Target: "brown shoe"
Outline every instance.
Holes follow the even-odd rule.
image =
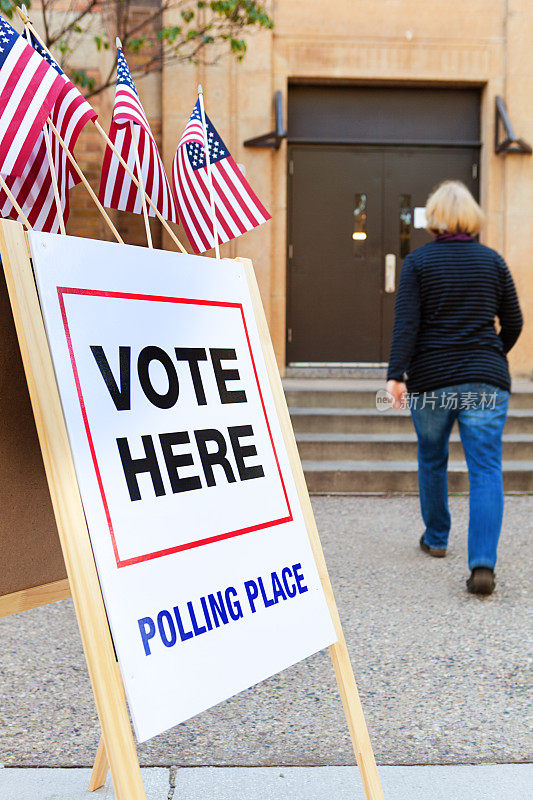
[[[419,542],[421,550],[431,556],[437,558],[444,558],[446,555],[446,548],[443,549],[433,548],[428,545],[424,542],[424,535],[422,535]]]
[[[482,567],[478,567],[473,569],[470,576],[466,582],[468,592],[483,595],[490,595],[494,591],[495,585],[495,578],[493,569]]]

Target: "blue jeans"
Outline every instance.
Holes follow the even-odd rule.
[[[421,511],[425,527],[424,542],[434,548],[446,548],[451,524],[448,502],[447,473],[449,438],[454,421],[458,420],[459,430],[468,468],[470,489],[470,508],[468,538],[468,568],[483,567],[494,568],[497,556],[497,547],[501,529],[504,501],[502,471],[502,434],[508,411],[509,392],[484,383],[466,383],[430,391],[410,398],[411,412],[418,439],[418,473]],[[477,399],[476,406],[472,407],[474,392]],[[450,399],[453,393],[457,399],[456,404]]]

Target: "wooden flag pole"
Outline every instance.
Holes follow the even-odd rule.
[[[138,142],[134,128],[134,123],[130,119],[130,130],[134,147],[137,173],[139,182],[139,187],[142,203],[142,208],[147,239],[148,246],[151,250],[153,247],[146,200],[146,194],[142,175],[142,171],[138,147]]]
[[[220,252],[218,238],[216,215],[216,210],[213,190],[210,159],[206,125],[202,86],[198,84],[198,93],[204,142],[204,146],[206,161],[206,166],[210,199],[213,226],[214,242],[216,258],[220,260]]]
[[[96,118],[92,120],[97,131],[118,159],[125,170],[136,186],[140,189],[139,182],[131,169]],[[187,254],[187,251],[168,223],[164,218],[156,205],[145,191],[145,196],[146,200],[169,235],[182,253]],[[17,5],[16,9],[19,15],[33,35],[51,57],[53,57],[40,36],[32,24],[28,17],[23,15],[20,8]]]
[[[60,229],[61,234],[66,235],[66,231],[63,213],[57,181],[57,177],[54,166],[49,134],[48,127],[45,123],[43,130],[43,134],[46,148],[49,167],[52,182]]]
[[[3,177],[0,174],[0,186],[7,196],[9,200],[12,204],[27,230],[32,230],[32,227],[13,194],[7,185]]]
[[[80,178],[91,197],[97,206],[104,219],[110,228],[119,243],[124,244],[124,241],[117,230],[104,208],[101,204],[74,157],[70,152],[68,148],[50,118],[46,120],[50,126],[60,145],[63,149],[74,169]]]
[[[54,125],[49,117],[47,122],[67,156],[70,162],[97,206],[104,219],[112,231],[115,237],[119,243],[124,244],[123,240],[95,194],[85,176]],[[50,54],[48,49],[37,32],[36,32],[27,15],[25,5],[23,10],[17,6],[15,6],[19,15],[27,29],[32,32],[37,40],[45,49]],[[60,219],[63,218],[61,213]],[[45,142],[46,140],[46,132],[45,134]],[[54,180],[53,170],[52,173]]]
[[[140,185],[135,175],[111,140],[97,120],[92,120],[95,127],[105,141],[107,145],[118,159],[121,164],[135,185],[140,189]],[[146,200],[169,235],[182,253],[187,254],[187,251],[168,223],[164,218],[155,204],[145,191],[144,195]]]
[[[63,235],[66,235],[66,231],[63,212],[57,182],[57,177],[53,160],[48,129],[46,124],[43,129],[43,135],[46,147],[47,157],[52,183],[56,207],[59,221],[60,231]],[[31,43],[29,35],[30,34],[29,21],[26,5],[23,4],[20,9],[17,8],[24,23],[24,29],[28,40]]]
[[[134,123],[131,119],[129,123],[132,140],[134,147],[137,174],[138,178],[138,187],[141,195],[142,209],[145,227],[148,247],[153,250],[153,245],[146,201],[146,193],[143,179],[138,146],[138,142],[134,127]],[[117,35],[116,40],[116,48],[122,50],[122,44],[120,39]]]

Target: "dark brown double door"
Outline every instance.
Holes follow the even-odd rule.
[[[382,363],[388,361],[396,293],[402,263],[407,253],[430,240],[423,227],[422,211],[429,193],[440,181],[449,178],[462,180],[478,196],[478,149],[474,147],[402,147],[311,145],[291,145],[289,151],[288,287],[287,358],[288,364],[357,364]]]

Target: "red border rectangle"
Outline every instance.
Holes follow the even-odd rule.
[[[278,458],[259,380],[242,304],[216,301],[107,291],[57,286],[59,302],[75,383],[88,442],[109,529],[116,561],[119,568],[131,565],[251,532],[273,527],[293,520],[292,513],[284,480]],[[109,508],[102,480],[83,396],[68,323],[64,300],[64,294],[85,295],[99,297],[183,304],[221,307],[238,309],[240,312],[258,391],[288,511],[288,516],[281,518],[256,524],[248,527],[219,534],[199,540],[127,559],[120,559]]]

